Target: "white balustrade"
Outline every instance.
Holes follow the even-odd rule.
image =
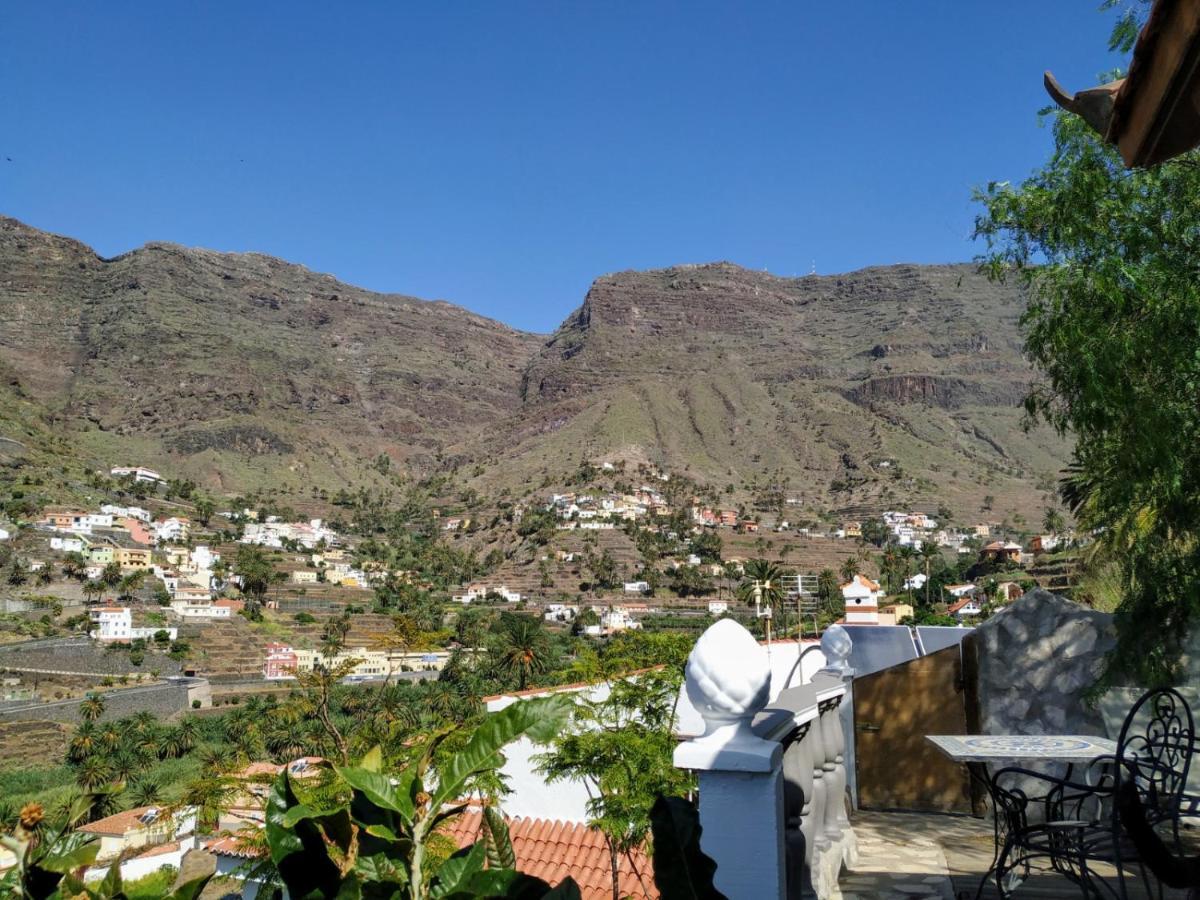
[[[845,737],[838,709],[847,690],[850,639],[840,627],[823,645],[828,663],[810,684],[785,690],[769,705],[770,668],[765,649],[739,623],[727,618],[712,625],[697,642],[688,660],[685,687],[688,698],[705,722],[705,734],[680,744],[675,751],[675,765],[698,772],[702,849],[717,861],[716,887],[731,898],[783,898],[815,893],[822,900],[838,899],[837,875],[853,848],[853,833],[846,815]]]

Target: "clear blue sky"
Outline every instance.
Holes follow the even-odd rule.
[[[449,300],[519,327],[549,332],[579,303],[592,279],[609,271],[724,259],[786,275],[845,271],[874,263],[969,260],[972,185],[1021,177],[1044,158],[1050,141],[1035,112],[1047,103],[1040,72],[1050,66],[1069,89],[1093,85],[1099,72],[1119,63],[1104,52],[1111,16],[1097,13],[1098,0],[820,3],[489,2],[344,4],[326,2],[88,3],[9,3],[0,30],[0,70],[5,94],[0,139],[0,212],[82,240],[111,256],[153,240],[275,254],[366,287]]]

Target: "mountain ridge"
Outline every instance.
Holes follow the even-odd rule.
[[[244,490],[258,482],[283,489],[372,483],[379,456],[415,474],[453,472],[480,489],[517,495],[557,481],[582,461],[612,457],[686,471],[697,479],[761,493],[785,491],[814,512],[937,494],[968,508],[993,495],[1010,510],[1034,511],[1045,478],[1064,460],[1066,443],[1048,434],[1021,432],[1017,405],[1035,376],[1023,357],[1018,321],[1024,302],[1014,287],[989,283],[969,264],[872,266],[839,275],[776,276],[721,261],[610,273],[596,278],[582,301],[550,335],[521,331],[447,301],[368,291],[265,254],[206,250],[156,240],[107,260],[82,243],[0,217],[0,311],[9,325],[0,336],[0,361],[86,456],[163,466],[220,491]]]

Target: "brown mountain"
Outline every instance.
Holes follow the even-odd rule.
[[[988,283],[968,266],[891,266],[831,277],[781,278],[723,263],[611,275],[597,279],[580,308],[549,338],[517,331],[449,304],[365,291],[277,259],[153,244],[107,260],[80,243],[0,218],[0,392],[19,395],[26,418],[31,403],[86,458],[101,464],[140,463],[229,492],[257,487],[335,488],[371,479],[373,461],[384,452],[397,464],[424,472],[455,464],[482,489],[523,493],[558,483],[583,460],[621,459],[663,466],[745,497],[792,499],[803,513],[945,501],[964,515],[978,515],[988,495],[996,512],[1036,515],[1044,488],[1067,454],[1064,443],[1046,431],[1023,432],[1018,404],[1033,376],[1022,356],[1017,320],[1023,303],[1015,288]],[[0,438],[12,426],[0,401]]]
[[[507,431],[504,478],[536,480],[566,459],[628,459],[683,470],[714,485],[755,483],[759,496],[784,495],[806,512],[946,501],[964,515],[979,513],[989,495],[997,517],[1008,511],[1036,515],[1045,487],[1066,456],[1066,444],[1045,429],[1023,431],[1019,404],[1034,375],[1022,355],[1018,321],[1024,301],[1015,287],[990,283],[969,265],[876,267],[840,276],[782,278],[723,263],[611,275],[597,279],[581,306],[534,356],[524,374],[521,408]]]
[[[258,483],[309,482],[338,486],[354,481],[378,454],[387,453],[397,462],[424,469],[434,466],[444,444],[492,425],[518,409],[521,372],[540,339],[449,304],[367,291],[260,254],[229,254],[156,243],[108,260],[80,243],[33,229],[11,219],[0,219],[0,361],[17,374],[22,390],[58,417],[85,451],[113,462],[133,460],[228,489],[245,489]]]

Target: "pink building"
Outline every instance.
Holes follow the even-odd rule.
[[[270,680],[276,680],[294,677],[298,662],[298,657],[294,649],[289,646],[278,643],[270,643],[265,647],[266,653],[264,664],[264,678]]]

